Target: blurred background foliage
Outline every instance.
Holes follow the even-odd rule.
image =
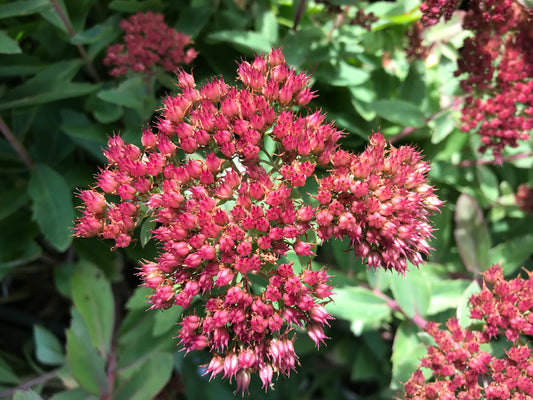
[[[20,399],[233,399],[233,385],[215,379],[210,384],[198,365],[209,361],[208,353],[197,352],[186,356],[177,349],[176,326],[181,310],[146,311],[146,291],[136,276],[137,260],[155,258],[154,242],[110,252],[111,243],[71,237],[72,222],[76,215],[76,188],[86,188],[104,161],[102,150],[108,135],[120,132],[126,141],[140,145],[141,130],[157,117],[161,97],[175,90],[173,74],[158,69],[148,80],[134,73],[114,79],[102,63],[106,47],[120,39],[119,21],[138,11],[162,12],[168,25],[192,37],[199,55],[190,67],[198,83],[222,75],[227,83],[234,83],[236,62],[281,45],[289,64],[310,74],[317,94],[310,107],[322,109],[346,133],[341,146],[360,153],[372,131],[381,130],[395,145],[415,144],[432,164],[430,177],[446,207],[433,219],[436,227],[432,253],[425,265],[402,276],[390,272],[367,270],[339,239],[321,247],[312,265],[329,266],[337,295],[327,310],[336,317],[325,333],[331,338],[318,352],[305,334],[295,343],[300,365],[297,372],[276,382],[276,389],[264,394],[256,377],[252,379],[250,398],[347,399],[390,399],[398,395],[425,352],[425,336],[412,320],[418,316],[440,322],[455,314],[468,326],[467,298],[479,288],[479,274],[492,264],[502,262],[506,276],[515,276],[523,266],[531,270],[533,245],[532,218],[515,206],[514,194],[521,183],[533,184],[532,164],[530,140],[503,154],[509,159],[502,166],[492,165],[489,155],[478,155],[479,137],[459,130],[461,89],[454,73],[464,37],[460,9],[449,22],[436,25],[424,34],[431,50],[423,60],[408,57],[408,33],[420,18],[419,0],[376,1],[202,0],[75,0],[0,0],[0,171],[0,377],[0,395]],[[372,16],[366,26],[356,15]]]

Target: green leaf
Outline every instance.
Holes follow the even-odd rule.
[[[49,400],[96,400],[96,398],[85,390],[83,387],[78,387],[75,389],[68,390],[54,394]]]
[[[123,380],[125,384],[117,389],[113,397],[116,400],[138,400],[151,399],[155,397],[169,380],[172,371],[173,363],[173,358],[171,354],[167,353],[152,353],[149,357],[134,374]]]
[[[152,232],[154,229],[156,225],[156,223],[155,219],[149,218],[147,218],[143,223],[141,228],[140,237],[141,246],[143,247],[148,243],[152,236]]]
[[[32,170],[29,185],[29,193],[33,203],[33,217],[39,226],[46,239],[59,251],[62,252],[68,248],[72,240],[71,233],[71,227],[74,214],[70,189],[62,176],[53,169],[43,164],[36,164]]]
[[[5,4],[0,5],[0,19],[12,17],[20,17],[30,15],[44,10],[53,7],[49,0],[27,0],[25,1],[16,1]]]
[[[15,187],[17,188],[7,189],[0,193],[0,220],[5,218],[15,212],[27,202],[29,198],[28,193],[26,187]]]
[[[451,280],[435,279],[430,282],[431,288],[431,297],[429,306],[426,312],[427,315],[434,315],[449,309],[456,309],[460,304],[460,300],[462,295],[470,283],[469,281],[463,280]]]
[[[99,24],[93,26],[85,31],[78,33],[70,39],[71,43],[75,45],[82,44],[91,44],[96,42],[109,35],[112,30],[112,28],[108,26]]]
[[[16,385],[20,383],[19,379],[7,362],[1,357],[0,358],[0,383],[11,385]]]
[[[79,312],[74,308],[72,308],[72,321],[71,328],[66,331],[67,343],[66,348],[67,352],[66,357],[71,373],[81,386],[91,393],[99,395],[107,392],[107,378],[105,369],[106,365],[104,357],[98,351],[94,346],[90,345],[91,339],[88,328]]]
[[[391,282],[392,272],[386,270],[382,268],[375,269],[371,268],[367,268],[366,272],[366,276],[369,284],[371,288],[376,289],[383,292],[389,289]]]
[[[261,52],[266,53],[270,52],[275,43],[271,41],[271,38],[265,37],[263,34],[251,31],[235,31],[225,30],[211,33],[207,36],[207,40],[218,42],[227,42],[247,50],[251,53]]]
[[[489,264],[492,265],[500,263],[502,264],[503,271],[505,275],[511,274],[524,265],[524,263],[533,252],[533,233],[512,238],[504,242],[497,245],[489,250]]]
[[[350,286],[335,289],[335,301],[326,305],[326,309],[333,315],[339,318],[346,319],[352,323],[351,327],[354,334],[359,335],[366,327],[370,328],[378,326],[383,321],[388,320],[391,316],[391,311],[387,304],[387,300],[379,296],[370,290],[362,287],[357,287]]]
[[[49,331],[39,324],[33,326],[33,333],[36,351],[36,357],[41,363],[49,365],[60,365],[64,363],[65,359],[63,351],[63,347],[59,340]]]
[[[399,274],[393,275],[390,278],[391,289],[395,299],[401,308],[408,316],[412,318],[417,315],[424,316],[429,306],[431,295],[430,287],[428,283],[428,279],[423,269],[414,269],[411,271],[407,272],[405,276]]]
[[[490,235],[481,209],[475,198],[467,194],[462,193],[459,197],[456,204],[454,217],[455,223],[454,236],[459,253],[467,269],[475,275],[486,270],[489,266]]]
[[[275,16],[272,11],[269,10],[262,13],[261,17],[258,21],[258,31],[266,38],[268,38],[271,44],[275,44],[278,40],[278,24]]]
[[[419,360],[426,355],[426,347],[417,336],[418,330],[415,325],[407,321],[403,321],[398,328],[394,340],[391,359],[392,363],[392,371],[391,388],[396,390],[401,387],[400,382],[407,382],[419,364]]]
[[[0,30],[0,54],[17,54],[22,52],[22,51],[18,45],[17,41],[9,37],[5,32]]]
[[[110,283],[105,278],[104,274],[92,264],[86,261],[80,261],[76,266],[72,281],[72,296],[74,304],[84,319],[89,331],[92,344],[103,354],[109,354],[111,344],[114,322],[114,301]]]
[[[424,115],[417,106],[409,102],[402,100],[379,100],[370,104],[370,108],[376,112],[381,117],[387,120],[401,125],[402,126],[409,126],[417,128],[424,127],[426,123]]]
[[[339,61],[338,63],[331,66],[331,67],[326,65],[327,70],[321,71],[320,72],[327,80],[328,83],[333,86],[355,86],[360,85],[367,81],[370,76],[369,72],[343,61]]]
[[[399,89],[399,98],[420,107],[426,98],[427,100],[425,78],[425,73],[426,69],[424,63],[420,60],[416,60],[410,64],[408,75],[402,83]]]
[[[146,90],[146,85],[141,76],[136,76],[131,78],[130,78],[120,84],[118,88],[114,89],[101,90],[97,94],[98,98],[109,103],[120,105],[133,109],[141,115],[143,115],[145,107],[145,98],[147,97]]]
[[[433,132],[431,138],[431,144],[437,144],[443,141],[454,129],[454,121],[453,116],[451,112],[447,111],[441,115],[436,118],[429,121],[428,125]]]
[[[171,329],[177,329],[176,324],[182,313],[183,309],[179,306],[175,306],[168,310],[163,310],[159,312],[156,310],[152,311],[155,313],[155,321],[152,332],[154,336],[159,336],[167,332]]]
[[[488,202],[491,203],[495,202],[499,196],[499,183],[497,178],[490,168],[484,165],[476,165],[476,176],[481,190]]]
[[[82,60],[77,59],[73,60],[63,61],[51,65],[40,71],[37,75],[18,86],[10,90],[8,94],[0,98],[0,110],[18,107],[37,105],[61,99],[82,96],[96,90],[101,86],[100,84],[80,83],[74,83],[70,82],[83,65]]]
[[[178,31],[188,35],[192,37],[197,37],[200,32],[208,22],[213,12],[213,7],[198,6],[194,6],[186,9],[180,12],[180,15],[177,24],[176,28]]]
[[[88,83],[63,83],[60,85],[46,85],[47,87],[36,87],[32,93],[26,93],[22,94],[20,90],[16,92],[17,97],[15,99],[15,91],[18,87],[12,91],[9,96],[1,97],[0,110],[3,110],[13,108],[34,106],[51,102],[58,100],[76,97],[80,97],[88,94],[98,89],[101,86]]]
[[[14,393],[13,400],[42,400],[42,398],[35,392],[31,390],[19,390]]]
[[[475,324],[479,322],[479,320],[471,319],[470,316],[469,300],[473,294],[480,292],[481,288],[475,279],[469,285],[465,290],[461,296],[460,301],[459,307],[457,309],[457,313],[456,315],[459,323],[462,328],[468,328],[471,324]]]

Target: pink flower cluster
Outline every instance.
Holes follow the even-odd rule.
[[[435,339],[436,345],[428,347],[428,355],[421,361],[421,367],[429,368],[434,375],[428,383],[419,368],[405,385],[406,398],[415,399],[450,399],[470,400],[483,398],[490,399],[531,399],[533,395],[533,355],[530,347],[519,339],[533,334],[533,279],[530,273],[527,281],[519,277],[509,281],[505,280],[500,266],[493,266],[484,273],[484,287],[481,292],[472,296],[470,300],[472,318],[483,320],[484,325],[481,331],[462,329],[454,317],[446,323],[447,330],[440,330],[437,324],[429,322],[425,330]],[[499,358],[482,349],[482,345],[501,335],[505,336],[509,341],[503,356]]]
[[[407,269],[409,261],[415,266],[422,262],[422,256],[431,250],[426,240],[431,236],[432,229],[429,218],[431,214],[438,211],[442,203],[433,192],[433,188],[426,183],[426,174],[430,168],[428,163],[422,160],[419,152],[408,146],[396,148],[387,145],[383,135],[377,134],[371,137],[369,147],[359,155],[354,155],[339,149],[332,158],[333,168],[330,175],[320,180],[317,199],[320,203],[316,216],[319,238],[326,240],[333,236],[350,238],[356,255],[367,260],[368,265],[375,268],[380,267],[404,273]]]
[[[152,234],[161,247],[157,260],[144,262],[140,273],[147,287],[153,289],[152,308],[168,308],[177,304],[190,311],[183,319],[178,337],[185,351],[208,349],[214,355],[205,372],[236,380],[239,389],[247,390],[252,372],[259,374],[265,389],[272,385],[273,373],[287,375],[298,363],[293,345],[296,329],[305,330],[317,346],[325,340],[324,326],[331,317],[324,308],[333,293],[325,270],[297,269],[285,259],[290,251],[301,257],[312,256],[315,245],[313,232],[317,230],[324,241],[334,236],[350,235],[357,255],[368,257],[370,265],[405,271],[407,259],[417,265],[429,248],[425,241],[432,231],[427,219],[431,211],[437,211],[440,202],[425,181],[428,166],[412,148],[387,149],[382,135],[373,135],[369,149],[358,157],[339,150],[337,142],[342,134],[319,111],[303,115],[298,111],[314,97],[305,74],[296,72],[287,65],[281,50],[276,49],[266,56],[258,56],[251,62],[241,62],[238,67],[239,89],[218,78],[198,87],[192,75],[182,71],[176,74],[180,93],[163,100],[163,112],[153,131],[146,128],[142,135],[143,150],[124,142],[117,136],[110,138],[105,154],[109,165],[97,175],[97,187],[79,193],[83,201],[82,216],[76,221],[75,234],[82,237],[95,236],[115,240],[115,248],[130,245],[134,229],[144,220],[156,221]],[[317,179],[320,187],[318,208],[303,202],[298,190],[311,179]],[[316,167],[332,169],[329,177],[318,179],[315,174]],[[263,289],[251,282],[263,281]],[[206,299],[205,306],[198,303],[201,296]]]
[[[146,13],[138,13],[120,22],[120,26],[125,33],[124,38],[125,44],[115,44],[108,47],[106,56],[102,63],[112,68],[110,73],[114,76],[125,75],[129,69],[135,72],[148,74],[152,72],[155,66],[159,66],[168,71],[175,71],[179,65],[191,63],[198,54],[192,47],[187,48],[192,42],[190,37],[175,30],[165,24],[163,14],[148,12]]]

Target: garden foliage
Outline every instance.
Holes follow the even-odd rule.
[[[5,189],[0,192],[0,320],[0,397],[70,399],[232,398],[243,395],[252,398],[532,398],[531,358],[531,278],[533,235],[531,229],[533,85],[532,6],[528,0],[410,0],[382,1],[188,0],[179,2],[122,0],[0,0],[0,176]]]

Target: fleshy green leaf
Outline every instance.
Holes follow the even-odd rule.
[[[426,123],[424,115],[417,106],[409,102],[401,100],[379,100],[370,104],[370,108],[376,112],[381,117],[389,121],[400,124],[402,126],[411,126],[417,128],[424,127]]]
[[[105,368],[105,360],[95,347],[90,345],[91,339],[88,328],[81,314],[74,308],[72,308],[72,321],[71,328],[66,331],[67,343],[66,348],[67,352],[66,357],[71,372],[75,379],[88,391],[96,395],[99,395],[107,392],[107,380]]]
[[[0,358],[0,383],[8,384],[12,385],[16,385],[20,382],[17,376],[7,362],[1,357]]]
[[[515,237],[501,243],[489,250],[489,264],[493,265],[496,264],[501,263],[505,275],[508,275],[514,272],[519,268],[523,266],[523,264],[533,252],[533,234],[526,234],[526,235]]]
[[[431,297],[429,306],[426,313],[428,315],[433,315],[449,309],[455,309],[459,306],[461,297],[464,292],[470,283],[469,281],[463,280],[451,280],[439,279],[431,281]]]
[[[269,53],[275,43],[269,38],[260,33],[249,31],[229,31],[224,31],[214,32],[208,35],[207,39],[216,42],[228,42],[245,49],[252,53],[260,52]]]
[[[159,336],[167,332],[171,329],[176,328],[176,324],[182,313],[183,309],[179,306],[175,306],[168,310],[164,310],[158,313],[158,310],[154,310],[155,316],[155,321],[152,332],[154,336]]]
[[[118,88],[102,90],[96,94],[98,98],[109,103],[124,106],[135,110],[139,115],[144,116],[148,104],[147,103],[148,99],[146,91],[146,85],[141,76],[135,76],[121,83]]]
[[[413,269],[404,276],[397,274],[390,277],[391,289],[395,299],[403,311],[411,318],[417,315],[424,316],[430,302],[431,293],[426,274],[422,269]]]
[[[327,80],[330,85],[337,86],[354,86],[362,84],[368,80],[370,76],[368,72],[362,69],[341,60],[338,64],[334,65],[332,71],[322,71],[323,74],[328,74]]]
[[[481,209],[475,198],[467,194],[462,193],[459,197],[456,204],[454,219],[455,223],[454,237],[461,257],[466,267],[472,274],[478,274],[486,270],[489,266],[490,235]]]
[[[105,278],[104,274],[92,264],[86,261],[80,261],[75,267],[75,271],[72,280],[72,296],[74,304],[83,317],[89,331],[92,344],[100,351],[104,354],[108,354],[110,349],[114,322],[114,301],[110,283]]]
[[[143,223],[141,228],[140,237],[141,246],[143,247],[148,243],[152,236],[152,232],[154,229],[156,225],[156,221],[155,220],[151,218],[147,218]]]
[[[21,53],[22,51],[18,45],[17,41],[9,37],[5,32],[0,30],[0,54],[14,54]]]
[[[491,203],[495,202],[499,196],[498,179],[488,166],[481,165],[476,165],[476,174],[480,189],[487,200]]]
[[[15,188],[7,189],[0,193],[0,220],[7,217],[16,211],[21,207],[27,202],[29,198],[26,187],[17,187]]]
[[[0,110],[38,105],[62,99],[82,96],[90,93],[96,90],[101,86],[100,84],[80,83],[72,83],[71,80],[82,66],[82,60],[74,60],[62,61],[49,66],[42,70],[34,77],[26,81],[22,84],[12,89],[4,96],[0,98]]]
[[[12,17],[18,17],[30,15],[44,10],[52,7],[52,6],[49,0],[26,0],[24,1],[15,1],[0,5],[0,19]]]
[[[34,325],[33,332],[36,350],[36,356],[38,360],[44,364],[51,365],[60,365],[64,363],[65,359],[63,352],[63,347],[59,340],[49,331],[40,325]]]
[[[173,365],[173,359],[171,353],[152,353],[149,357],[135,373],[124,380],[124,385],[120,387],[114,394],[113,398],[117,400],[141,400],[154,398],[164,386],[170,377]]]
[[[398,328],[394,339],[392,357],[391,355],[392,367],[392,372],[391,389],[398,389],[400,386],[400,382],[406,382],[411,376],[419,364],[419,360],[426,355],[426,347],[420,340],[417,335],[418,331],[417,326],[407,321],[403,321]]]
[[[19,390],[21,391],[16,391],[13,397],[13,400],[42,400],[41,396],[40,396],[35,392],[31,390]]]
[[[335,288],[335,301],[326,305],[326,309],[334,316],[345,319],[351,322],[352,331],[356,334],[360,334],[364,328],[377,326],[382,322],[389,319],[391,315],[391,311],[387,304],[387,300],[367,289],[362,287],[349,287]]]
[[[480,321],[470,318],[470,313],[469,300],[473,294],[480,292],[481,288],[475,279],[469,285],[465,290],[462,295],[460,299],[460,303],[456,314],[460,326],[464,328],[468,328],[472,324],[478,323]]]
[[[33,203],[33,217],[39,226],[46,239],[59,251],[63,252],[68,248],[72,240],[71,233],[71,227],[74,214],[70,189],[62,176],[49,166],[42,164],[36,164],[32,171],[29,186],[29,193]]]

